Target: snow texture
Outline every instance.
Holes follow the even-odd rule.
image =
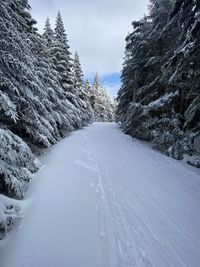
[[[158,99],[152,102],[148,105],[151,108],[159,108],[165,105],[166,105],[166,103],[170,102],[172,98],[173,100],[174,96],[178,95],[178,91],[174,92],[176,93],[172,93],[172,92],[168,94],[166,93],[165,95]]]
[[[0,239],[1,241],[4,237],[5,239],[6,234],[15,229],[20,224],[22,217],[21,209],[20,205],[17,200],[12,200],[6,197],[7,196],[0,195]]]
[[[200,257],[199,251],[200,245],[200,233],[199,229],[200,221],[200,171],[186,164],[167,157],[152,149],[144,143],[123,134],[115,123],[95,123],[84,129],[76,132],[69,137],[54,146],[49,154],[41,159],[45,167],[39,173],[32,183],[28,193],[28,198],[32,200],[31,208],[27,211],[20,230],[7,239],[0,243],[0,251],[1,267],[56,267],[100,267],[104,266],[115,267],[199,267]]]

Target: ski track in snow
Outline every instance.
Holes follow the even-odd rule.
[[[31,188],[28,197],[34,195],[32,204],[19,231],[6,240],[0,249],[1,267],[95,267],[199,267],[200,257],[200,209],[200,174],[199,170],[167,157],[153,150],[141,142],[124,135],[115,123],[95,123],[90,126],[73,134],[56,146],[43,160],[46,166],[38,175]],[[46,240],[41,237],[49,232],[49,245]],[[54,207],[44,211],[44,207],[48,203]],[[48,227],[48,222],[52,220],[54,215],[53,223]]]

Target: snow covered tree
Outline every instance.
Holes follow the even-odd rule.
[[[5,117],[1,119],[1,123],[9,128],[13,132],[21,137],[30,144],[40,147],[48,147],[55,142],[52,132],[53,132],[52,127],[48,122],[50,114],[44,102],[47,98],[47,91],[44,84],[40,79],[37,69],[38,64],[38,57],[35,56],[35,51],[38,46],[40,37],[37,33],[34,26],[35,22],[28,11],[29,6],[26,2],[16,1],[10,2],[6,2],[2,3],[1,31],[2,37],[2,51],[0,71],[2,75],[1,82],[1,91],[5,97],[5,93],[11,101],[16,107],[17,119],[14,123]]]
[[[171,12],[174,1],[175,0],[150,0],[149,3],[150,1],[148,8],[149,6],[149,15],[152,20],[155,26],[156,25],[160,27],[161,27],[166,24],[169,18],[169,16]],[[157,29],[158,31],[158,28]]]
[[[79,57],[77,52],[75,52],[73,64],[73,75],[75,79],[75,86],[78,88],[83,88],[83,79],[84,75],[82,70]]]
[[[59,11],[56,20],[56,26],[54,32],[54,41],[52,49],[54,63],[59,74],[60,80],[60,82],[65,92],[67,97],[70,98],[70,96],[68,96],[68,93],[73,91],[72,69],[72,61],[71,54],[69,50],[69,46],[68,41],[63,22],[60,12]]]
[[[73,120],[73,128],[79,128],[85,125],[90,121],[91,117],[91,112],[87,108],[87,104],[85,101],[84,96],[79,88],[76,87],[75,81],[73,77],[72,69],[73,65],[73,62],[69,48],[67,37],[62,19],[60,12],[58,12],[54,34],[54,42],[52,48],[53,60],[60,78],[59,81],[63,89],[66,98],[71,104],[74,119]]]
[[[38,170],[38,168],[35,162],[35,157],[32,153],[30,149],[24,141],[20,138],[8,130],[0,129],[0,138],[1,142],[0,157],[0,193],[2,193],[9,197],[12,197],[18,199],[22,199],[26,190],[28,183],[30,179],[30,174]]]
[[[39,166],[35,158],[30,149],[24,141],[20,138],[8,130],[4,129],[0,129],[0,138],[1,142],[0,149],[0,240],[4,238],[6,234],[18,226],[21,220],[20,208],[19,203],[15,203],[15,201],[8,198],[9,197],[17,199],[22,199],[24,196],[29,182],[31,178],[31,174],[38,170]]]
[[[81,109],[82,116],[84,114],[89,118],[91,119],[93,115],[93,113],[91,105],[89,99],[88,88],[87,90],[86,85],[84,82],[84,75],[80,61],[80,59],[77,52],[75,52],[73,63],[72,71],[73,75],[74,82],[74,86],[76,89],[76,93],[78,94],[79,104],[79,109]],[[86,119],[82,118],[84,122],[84,120]],[[86,121],[88,120],[87,118]]]
[[[149,33],[149,22],[145,16],[141,21],[135,21],[132,23],[133,27],[133,32],[129,34],[126,38],[126,42],[125,59],[123,66],[122,75],[121,73],[122,86],[118,93],[118,99],[117,118],[122,122],[125,117],[124,116],[127,112],[129,108],[129,104],[133,102],[138,102],[139,99],[144,97],[145,93],[144,90],[137,90],[140,86],[141,88],[146,80],[146,77],[144,81],[144,67],[148,61],[146,57],[147,53],[147,48],[145,47],[147,44],[146,39]],[[150,58],[151,56],[147,57]]]
[[[100,79],[98,73],[96,73],[94,78],[94,82],[92,87],[90,90],[90,97],[91,105],[93,109],[94,113],[94,120],[97,121],[114,121],[114,104],[113,104],[111,99],[108,95],[106,91],[101,85]]]
[[[10,198],[22,199],[24,195],[32,174],[38,170],[33,153],[41,153],[43,148],[48,147],[57,142],[61,137],[65,137],[70,131],[83,126],[90,122],[91,118],[91,107],[85,96],[83,88],[79,91],[74,84],[73,77],[71,69],[72,65],[68,44],[60,14],[58,15],[55,33],[52,30],[48,19],[47,19],[43,36],[38,33],[35,26],[36,22],[32,17],[30,13],[30,6],[26,0],[20,0],[5,1],[0,1],[0,44],[1,48],[0,65],[0,137],[1,141],[0,150],[0,193],[6,196],[0,196],[0,227],[0,240],[4,237],[5,232],[9,231],[20,221],[19,212],[20,208]]]
[[[49,47],[52,45],[54,37],[54,33],[51,27],[50,21],[48,17],[45,23],[44,31],[42,35],[44,39],[45,39],[48,46]]]
[[[101,86],[100,78],[98,73],[96,72],[94,79],[94,84],[93,85],[94,89],[98,90]]]
[[[51,121],[50,119],[52,125],[56,124],[56,129],[54,131],[55,138],[59,140],[59,136],[64,137],[68,133],[74,129],[74,121],[76,121],[75,116],[75,107],[70,101],[66,99],[66,93],[61,83],[61,76],[56,67],[55,62],[55,43],[54,34],[52,30],[48,21],[48,19],[42,36],[44,41],[39,47],[37,53],[38,57],[38,62],[42,62],[39,64],[40,72],[40,77],[43,81],[48,91],[48,99],[53,105],[47,103],[49,108],[51,108]]]
[[[13,230],[20,224],[22,217],[21,212],[21,208],[18,202],[16,201],[12,199],[12,200],[2,195],[0,195],[0,240],[4,239],[7,233],[11,232]]]
[[[127,133],[135,137],[150,141],[152,141],[154,147],[167,155],[178,159],[182,159],[184,154],[192,151],[192,138],[199,133],[199,123],[200,119],[199,104],[199,59],[199,13],[200,7],[197,1],[178,0],[176,1],[151,0],[149,7],[149,15],[141,20],[133,23],[133,32],[128,35],[126,39],[126,47],[125,60],[122,73],[122,86],[118,93],[117,120],[121,122],[122,129]],[[172,122],[176,121],[176,125]]]

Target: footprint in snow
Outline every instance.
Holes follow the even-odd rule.
[[[80,166],[91,171],[94,171],[93,165],[92,167],[89,163],[82,161],[76,160],[75,163]]]

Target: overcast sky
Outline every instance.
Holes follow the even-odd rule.
[[[102,76],[106,75],[108,86],[109,84],[109,74],[113,78],[113,73],[120,73],[122,66],[124,52],[125,42],[124,40],[128,32],[131,31],[131,24],[133,20],[140,19],[147,11],[148,0],[68,0],[28,0],[32,8],[32,15],[38,22],[38,28],[42,31],[47,15],[50,19],[53,27],[57,11],[60,10],[62,14],[71,48],[72,54],[76,50],[78,51],[83,69],[86,75],[88,75],[97,71]],[[116,84],[109,85],[115,87],[118,85]],[[116,74],[115,76],[114,83],[116,83]],[[112,83],[112,78],[110,79],[110,83]]]

